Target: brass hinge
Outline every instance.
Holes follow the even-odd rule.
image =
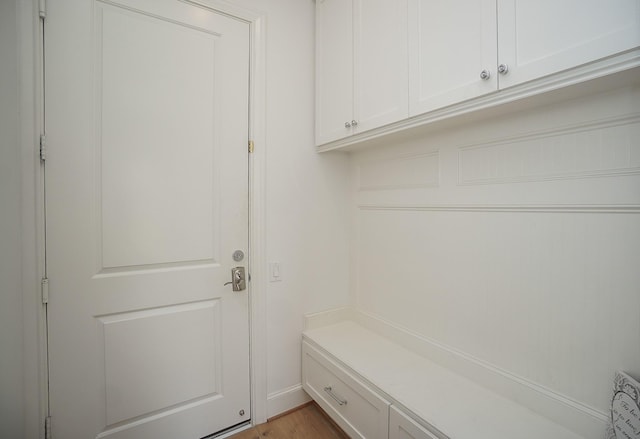
[[[39,141],[40,150],[39,148],[40,158],[40,160],[44,162],[46,159],[47,150],[46,149],[46,139],[45,135],[41,135]]]
[[[44,304],[48,304],[49,298],[49,282],[48,278],[44,277],[41,281],[41,289],[42,303]]]
[[[248,143],[248,151],[249,153],[253,153],[254,151],[254,142],[253,140],[249,140]]]
[[[49,416],[48,415],[45,419],[45,439],[51,439],[51,417]]]

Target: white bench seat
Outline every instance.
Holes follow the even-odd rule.
[[[453,439],[583,439],[579,435],[528,409],[434,363],[351,321],[342,322],[304,331],[302,340],[323,353],[355,378],[363,382],[402,412],[439,436],[444,436]]]

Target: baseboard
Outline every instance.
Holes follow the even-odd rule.
[[[270,419],[291,410],[299,407],[311,401],[311,399],[303,389],[301,384],[299,384],[279,391],[272,393],[267,396],[267,419]]]
[[[362,326],[391,340],[483,386],[575,432],[586,439],[602,439],[606,427],[607,414],[523,378],[515,375],[468,355],[411,332],[406,329],[369,314],[354,310],[352,314],[353,320]]]

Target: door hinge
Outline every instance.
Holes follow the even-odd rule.
[[[45,439],[51,439],[51,416],[47,416],[45,419]]]
[[[249,140],[248,143],[248,151],[249,153],[253,153],[254,151],[254,142],[253,140]]]
[[[49,298],[49,282],[48,278],[44,277],[41,281],[41,287],[42,303],[44,304],[48,304]]]
[[[45,135],[41,135],[40,138],[40,150],[39,148],[40,156],[40,160],[44,162],[46,159],[46,139]]]
[[[46,0],[39,0],[39,17],[43,19],[47,18],[46,17]]]

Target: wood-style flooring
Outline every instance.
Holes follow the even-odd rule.
[[[262,439],[266,438],[277,439],[348,439],[347,435],[339,429],[315,403],[310,403],[285,415],[277,417],[263,424],[258,425],[235,435],[228,439]]]

